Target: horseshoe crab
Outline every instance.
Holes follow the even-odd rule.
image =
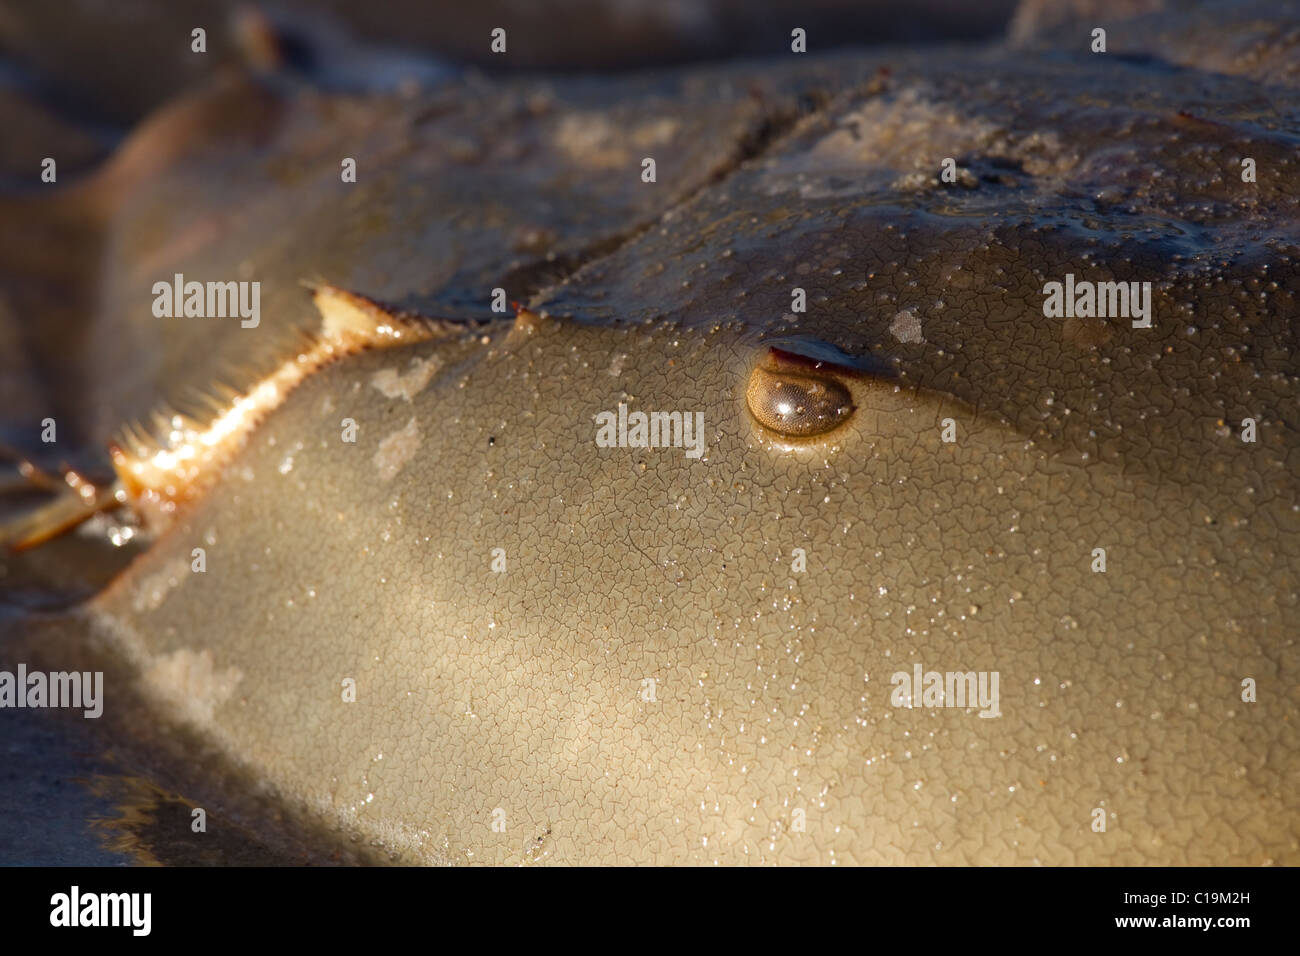
[[[87,346],[68,364],[32,332],[33,367],[84,370],[84,387],[55,414],[87,449],[118,440],[119,481],[10,525],[11,539],[127,504],[29,554],[110,553],[106,537],[131,538],[119,572],[81,604],[26,621],[23,651],[55,664],[96,661],[134,736],[192,735],[278,802],[402,859],[423,862],[1296,863],[1298,852],[1295,622],[1300,554],[1293,321],[1299,296],[1294,36],[1260,58],[1220,56],[1213,76],[1195,67],[1204,48],[1254,37],[1252,22],[1214,4],[1191,16],[1155,14],[1111,27],[1112,55],[1091,54],[1078,24],[1037,30],[1025,16],[1014,42],[945,56],[891,50],[678,70],[593,84],[578,80],[459,81],[414,95],[353,95],[224,79],[157,114],[96,174],[52,199],[18,200],[41,236],[75,238],[66,261],[13,274],[4,314],[11,335],[60,282],[85,314],[42,312],[80,332]],[[150,286],[173,276],[262,282],[261,325],[152,315]],[[1150,283],[1151,326],[1084,308],[1046,315],[1046,286],[1088,281]],[[180,483],[177,457],[269,380],[281,383],[237,436]],[[119,429],[189,385],[216,397],[208,413],[169,411],[149,435],[123,441]],[[701,416],[705,438],[698,458],[673,447],[673,413]],[[370,316],[344,348],[331,308]],[[597,442],[599,416],[614,414],[620,440]],[[492,310],[496,290],[523,303],[512,317]],[[421,330],[371,349],[377,328]]]

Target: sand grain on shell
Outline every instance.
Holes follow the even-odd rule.
[[[404,374],[392,369],[381,369],[372,376],[371,384],[388,398],[402,398],[409,402],[424,389],[443,364],[442,359],[434,355],[426,359],[413,359],[408,369]]]
[[[391,481],[406,463],[413,457],[421,442],[421,438],[416,420],[413,416],[406,426],[382,439],[373,459],[382,481]]]
[[[196,652],[187,648],[182,648],[173,652],[155,657],[142,673],[145,686],[156,695],[174,707],[180,716],[200,725],[210,724],[216,708],[230,699],[243,675],[236,666],[218,670],[211,650],[206,648]]]
[[[925,343],[920,320],[914,310],[908,309],[899,312],[895,315],[889,327],[889,331],[900,343]]]
[[[175,558],[153,573],[141,579],[132,596],[132,606],[136,614],[157,610],[164,602],[174,589],[186,580],[188,575],[193,573],[191,561],[182,555]]]

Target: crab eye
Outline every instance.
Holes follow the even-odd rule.
[[[776,370],[759,365],[751,373],[747,387],[746,398],[749,411],[761,425],[781,435],[796,438],[812,437],[832,430],[850,417],[854,409],[850,391],[832,376],[798,371]]]

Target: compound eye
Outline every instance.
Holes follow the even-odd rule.
[[[747,387],[746,398],[749,411],[761,425],[783,436],[794,438],[808,438],[829,432],[848,420],[854,410],[851,393],[840,381],[830,375],[800,370],[766,367],[761,364],[752,370]]]

